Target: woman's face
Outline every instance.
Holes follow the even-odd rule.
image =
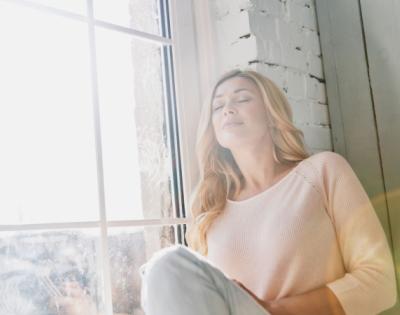
[[[211,109],[212,123],[217,141],[223,147],[229,149],[239,149],[245,146],[263,145],[266,139],[270,143],[270,137],[267,124],[267,113],[260,93],[256,85],[249,79],[241,77],[235,77],[225,81],[218,86],[216,90]]]

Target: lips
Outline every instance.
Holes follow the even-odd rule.
[[[236,126],[238,125],[242,125],[243,124],[242,122],[234,121],[229,121],[225,123],[224,123],[222,127],[222,129],[223,129]]]

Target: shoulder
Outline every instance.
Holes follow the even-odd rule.
[[[351,167],[347,161],[344,157],[337,153],[329,151],[324,151],[312,155],[307,158],[302,163],[314,169],[314,172],[317,172],[320,177],[328,176],[337,175]]]
[[[343,163],[343,161],[346,161],[344,157],[338,153],[330,151],[323,151],[309,156],[306,160],[308,160],[313,163],[325,164],[328,163],[330,164],[335,163]]]
[[[323,151],[312,155],[305,159],[301,163],[301,167],[299,167],[298,172],[322,194],[326,198],[328,193],[342,175],[353,171],[346,159],[341,155],[337,153],[329,151]]]

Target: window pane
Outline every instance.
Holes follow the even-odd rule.
[[[57,1],[51,0],[28,0],[28,2],[30,2],[44,5],[58,9],[61,9],[75,13],[83,15],[86,15],[86,0],[55,0]]]
[[[111,23],[156,35],[161,35],[160,26],[160,14],[159,1],[155,0],[116,0],[112,1],[106,0],[96,0],[94,3],[94,10],[95,18],[101,20]]]
[[[0,189],[2,193],[0,199],[0,223],[5,224],[39,223],[43,222],[94,220],[98,219],[98,205],[94,135],[91,95],[87,26],[82,23],[42,13],[35,10],[0,2],[0,84],[1,88],[0,99]]]
[[[0,233],[0,314],[52,315],[63,314],[79,314],[75,311],[79,307],[84,312],[80,314],[96,315],[104,309],[104,304],[102,294],[101,276],[98,258],[99,254],[98,234],[92,230],[54,231]]]
[[[102,132],[107,218],[111,220],[138,219],[168,217],[172,216],[170,192],[171,168],[170,154],[166,144],[165,126],[166,122],[164,111],[165,103],[164,99],[161,54],[161,46],[134,39],[128,35],[98,28],[96,32],[98,64],[99,90]]]
[[[143,315],[140,305],[140,294],[141,280],[138,268],[149,259],[153,253],[162,248],[175,244],[175,226],[161,226],[156,227],[124,228],[115,228],[109,229],[109,244],[113,303],[113,312],[132,315]]]

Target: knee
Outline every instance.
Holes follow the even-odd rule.
[[[155,253],[148,262],[140,267],[142,279],[141,298],[141,305],[146,314],[162,314],[163,309],[169,309],[168,314],[176,314],[172,310],[179,306],[181,297],[186,294],[190,294],[190,290],[194,284],[198,282],[196,278],[200,271],[199,270],[198,256],[192,251],[182,245],[176,245],[161,250]]]
[[[176,245],[169,247],[165,248],[153,254],[149,261],[140,267],[140,270],[142,277],[145,277],[147,281],[151,281],[151,279],[158,281],[162,279],[168,278],[180,275],[190,264],[194,263],[196,257],[186,248],[182,245]]]

